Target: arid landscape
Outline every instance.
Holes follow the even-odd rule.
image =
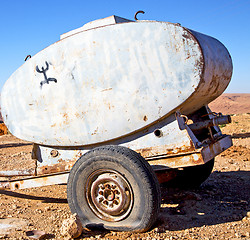
[[[250,239],[250,210],[249,206],[250,194],[250,94],[224,94],[209,105],[213,111],[231,115],[233,123],[221,126],[222,133],[231,135],[234,145],[216,158],[214,169],[209,178],[198,189],[161,188],[162,194],[162,203],[159,218],[151,230],[145,233],[116,232],[85,229],[78,239],[164,239],[172,240],[177,239],[202,239],[206,240],[213,239]],[[69,218],[71,214],[67,203],[66,190],[66,185],[56,185],[38,188],[12,191],[0,190],[0,239],[32,239],[27,236],[27,231],[36,230],[44,231],[46,234],[43,239],[64,239],[61,234],[62,221]],[[20,140],[9,134],[2,123],[1,128],[4,135],[0,136],[0,171],[7,170],[34,168],[35,164],[31,157],[32,144]]]

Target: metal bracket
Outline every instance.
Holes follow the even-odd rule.
[[[195,148],[199,148],[202,147],[202,143],[198,140],[192,131],[188,126],[187,124],[188,118],[187,116],[183,115],[182,115],[178,110],[175,114],[180,130],[184,130],[186,129],[190,137],[194,144]]]

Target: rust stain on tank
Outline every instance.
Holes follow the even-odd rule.
[[[110,110],[115,108],[115,106],[108,102],[109,103],[104,103],[108,108]]]
[[[98,127],[94,130],[94,132],[90,134],[92,135],[96,135],[98,132]]]
[[[109,91],[113,89],[111,88],[106,88],[108,89],[103,89],[101,92]]]
[[[70,124],[69,117],[67,113],[65,113],[63,114],[64,122],[62,122],[66,125]]]

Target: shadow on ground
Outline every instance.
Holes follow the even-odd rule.
[[[237,133],[232,134],[232,138],[236,138],[234,139],[241,138],[249,138],[250,136],[250,132],[244,132],[246,133],[241,133],[235,134]]]
[[[17,198],[27,199],[41,201],[45,203],[67,203],[67,199],[59,198],[54,198],[43,196],[45,197],[31,195],[27,194],[26,194],[15,192],[3,190],[0,190],[0,194]]]
[[[174,231],[204,226],[205,225],[213,225],[241,220],[241,219],[245,217],[250,208],[249,206],[250,192],[249,193],[250,185],[250,175],[249,171],[222,172],[214,171],[207,181],[197,189],[188,189],[184,190],[172,188],[162,188],[162,205],[157,227]]]
[[[0,149],[3,148],[7,148],[16,147],[29,146],[33,144],[31,143],[12,143],[8,144],[2,144],[0,145]]]

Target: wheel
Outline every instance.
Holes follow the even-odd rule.
[[[160,207],[160,189],[158,181],[150,165],[137,153],[127,148],[119,146],[103,146],[92,150],[85,154],[77,161],[71,170],[68,180],[67,193],[68,203],[72,213],[77,213],[84,227],[99,227],[110,230],[143,232],[148,230],[155,221],[158,215]]]
[[[168,182],[164,183],[164,185],[173,187],[184,188],[196,188],[200,186],[210,175],[213,169],[214,163],[214,159],[212,159],[206,163],[202,165],[192,166],[183,168],[183,170],[177,170],[176,173],[176,177],[174,178]]]

